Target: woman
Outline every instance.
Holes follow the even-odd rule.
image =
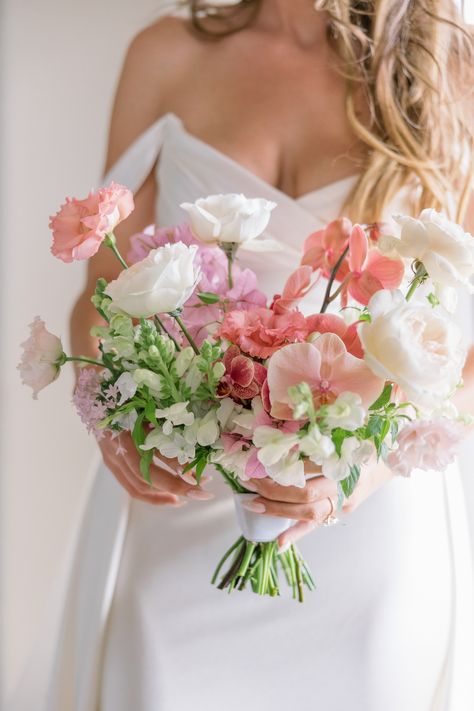
[[[153,469],[153,487],[143,484],[130,441],[120,453],[109,439],[100,448],[105,463],[95,485],[77,561],[69,619],[61,649],[67,651],[72,635],[79,663],[71,686],[65,691],[65,672],[59,672],[65,695],[51,700],[49,708],[155,711],[197,709],[283,709],[289,706],[357,711],[450,709],[457,711],[470,707],[461,672],[469,657],[454,658],[469,576],[459,580],[457,558],[464,549],[463,512],[456,471],[440,476],[415,472],[409,481],[393,480],[381,464],[368,465],[353,496],[346,503],[344,525],[321,529],[334,504],[335,485],[316,477],[302,500],[299,492],[263,482],[256,484],[255,510],[297,519],[297,525],[279,538],[280,547],[298,538],[318,577],[319,588],[300,608],[290,600],[267,600],[244,594],[228,597],[210,588],[207,576],[220,552],[235,534],[231,500],[220,479],[200,485],[176,476],[176,461]],[[112,178],[127,184],[135,191],[136,210],[117,235],[125,252],[128,236],[154,221],[163,226],[181,221],[180,202],[215,192],[242,192],[278,202],[269,230],[287,246],[283,255],[245,260],[257,272],[260,287],[272,294],[296,263],[304,237],[341,212],[363,222],[378,221],[397,211],[416,213],[425,205],[447,210],[462,220],[469,196],[473,141],[462,81],[469,58],[469,40],[450,0],[351,2],[347,0],[246,0],[226,9],[183,2],[192,17],[170,17],[151,26],[134,38],[126,58],[113,110],[104,182]],[[88,299],[97,277],[115,278],[115,263],[104,250],[91,261],[87,286],[73,311],[71,332],[74,352],[93,354],[97,345],[85,335],[97,317]],[[471,353],[465,373],[464,402],[474,394],[474,360]],[[73,603],[83,590],[84,601]]]

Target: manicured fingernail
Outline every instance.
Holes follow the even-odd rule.
[[[181,499],[175,502],[170,502],[170,506],[177,508],[181,507],[187,504],[188,503],[185,499]]]
[[[242,484],[246,489],[252,492],[258,493],[258,490],[251,481],[246,481],[242,482]]]
[[[190,471],[186,471],[188,472],[183,473],[180,475],[183,480],[187,483],[191,485],[196,485],[197,483],[194,474],[194,472]]]
[[[187,492],[186,497],[197,500],[209,500],[215,498],[214,494],[212,492],[206,491],[199,489],[192,489]]]
[[[253,501],[249,501],[247,502],[243,502],[242,505],[244,508],[252,512],[257,513],[264,513],[266,510],[265,504]]]
[[[288,542],[279,547],[278,552],[280,554],[282,554],[288,551],[291,546],[291,542]]]

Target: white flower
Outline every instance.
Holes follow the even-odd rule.
[[[362,405],[362,401],[359,395],[348,391],[340,394],[334,402],[324,408],[324,423],[327,428],[332,429],[339,427],[349,431],[353,431],[365,424],[366,412]]]
[[[431,209],[424,209],[418,219],[407,216],[394,216],[395,221],[401,226],[400,238],[385,236],[381,238],[380,248],[384,251],[396,252],[399,256],[420,260],[437,288],[463,286],[473,290],[470,280],[474,272],[474,237],[463,230],[461,226],[449,220],[446,216]]]
[[[341,481],[350,475],[350,466],[358,466],[368,461],[374,452],[374,448],[373,443],[368,440],[360,441],[355,437],[348,437],[343,440],[340,457],[335,453],[322,462],[322,472],[324,476],[335,481]]]
[[[157,398],[160,398],[162,389],[162,383],[159,375],[148,369],[142,368],[138,368],[133,371],[132,375],[133,379],[137,386],[146,385],[149,389],[151,394]]]
[[[195,456],[195,447],[193,443],[187,442],[181,430],[177,429],[173,429],[167,434],[160,430],[162,429],[154,428],[146,437],[145,441],[139,448],[145,450],[157,449],[165,458],[171,459],[176,458],[181,465],[193,460]]]
[[[157,419],[165,418],[165,422],[162,425],[162,430],[165,435],[171,434],[174,426],[184,425],[187,426],[192,425],[194,421],[194,414],[187,410],[188,401],[184,402],[175,403],[168,408],[160,409],[156,409],[155,414]]]
[[[135,395],[138,385],[135,381],[132,375],[128,372],[125,372],[120,375],[115,384],[120,394],[120,398],[117,404],[122,405],[126,401],[130,399]]]
[[[251,453],[251,450],[240,449],[232,452],[226,452],[222,449],[217,449],[212,455],[210,461],[218,464],[235,475],[243,481],[248,480],[246,473],[246,466]]]
[[[38,392],[50,384],[58,377],[60,370],[60,364],[64,357],[61,340],[46,329],[45,324],[40,317],[36,316],[33,322],[29,325],[31,334],[28,339],[22,343],[23,353],[21,361],[17,367],[19,371],[23,384],[30,386],[33,391],[33,398],[37,399]]]
[[[132,410],[131,412],[127,413],[122,413],[120,414],[112,420],[112,423],[120,425],[124,429],[122,430],[132,431],[138,416],[136,410]]]
[[[181,308],[193,292],[200,277],[199,270],[195,264],[196,245],[188,246],[180,242],[168,244],[151,251],[145,259],[122,271],[117,279],[109,283],[104,292],[112,299],[112,310],[119,310],[133,317],[146,318],[159,313],[169,313]]]
[[[177,355],[174,362],[175,367],[177,375],[181,378],[190,366],[195,356],[194,349],[190,346],[182,349]]]
[[[231,431],[231,427],[235,416],[242,410],[242,406],[237,404],[230,398],[226,397],[221,400],[216,413],[217,419],[222,430],[227,432]]]
[[[282,486],[294,486],[302,489],[306,483],[304,468],[304,463],[299,457],[298,452],[291,452],[273,464],[265,467],[267,473],[269,477]]]
[[[319,427],[314,426],[309,429],[307,433],[300,441],[299,445],[301,453],[308,457],[315,464],[319,465],[335,452],[335,447],[331,438],[321,433]]]
[[[384,379],[396,382],[408,398],[417,404],[431,408],[439,405],[441,399],[448,397],[459,382],[466,356],[466,350],[460,329],[445,313],[441,308],[421,305],[406,301],[400,291],[379,290],[371,299],[368,306],[372,322],[364,322],[359,327],[359,334],[364,350],[364,358],[373,372]]]
[[[194,233],[203,243],[236,243],[240,245],[250,243],[263,233],[269,221],[271,211],[276,207],[276,203],[260,198],[249,199],[241,194],[218,194],[199,199],[194,203],[182,203],[181,207],[188,212],[191,227]]]
[[[189,426],[185,427],[183,434],[186,441],[191,444],[198,444],[202,446],[210,446],[214,444],[219,437],[220,433],[215,410],[211,410],[203,417],[195,418],[193,423]]]
[[[266,468],[275,464],[289,453],[292,448],[298,443],[299,439],[297,434],[288,434],[276,428],[264,425],[254,429],[253,442],[259,451],[257,455],[259,460],[263,465]]]

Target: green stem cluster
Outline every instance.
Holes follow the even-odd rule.
[[[310,570],[295,546],[291,545],[289,549],[283,553],[278,552],[278,545],[276,541],[261,543],[250,541],[241,536],[226,552],[218,564],[211,581],[221,590],[227,589],[230,594],[234,589],[244,590],[249,584],[254,593],[274,597],[280,595],[279,574],[279,566],[283,571],[286,581],[292,590],[293,598],[300,602],[304,602],[304,589],[315,590],[315,585]],[[230,558],[230,564],[227,571],[223,573],[219,582],[218,581],[222,569]]]

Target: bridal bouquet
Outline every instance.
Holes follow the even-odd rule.
[[[258,594],[279,595],[279,575],[282,571],[296,598],[302,601],[304,587],[314,588],[311,573],[295,546],[280,552],[275,540],[293,521],[249,512],[241,503],[254,496],[245,485],[255,478],[269,477],[282,486],[306,487],[305,461],[319,466],[323,476],[338,482],[339,506],[352,494],[364,466],[372,457],[381,458],[395,473],[407,476],[413,468],[444,469],[454,458],[464,422],[449,399],[459,385],[466,352],[460,331],[450,318],[458,288],[469,288],[474,266],[474,238],[433,210],[424,210],[418,218],[396,216],[397,234],[390,234],[383,225],[357,225],[342,217],[306,238],[301,261],[276,296],[262,294],[255,273],[239,265],[239,252],[276,248],[263,234],[276,204],[239,195],[215,195],[182,205],[188,221],[168,229],[150,229],[132,237],[130,252],[124,257],[118,252],[113,230],[133,209],[133,197],[126,187],[113,183],[82,200],[68,199],[51,221],[54,255],[65,262],[92,257],[103,244],[113,250],[123,269],[115,281],[98,280],[92,300],[103,322],[92,329],[101,357],[66,356],[59,338],[49,333],[40,317],[35,317],[19,368],[24,381],[36,394],[55,379],[66,361],[84,362],[73,399],[83,422],[99,438],[129,431],[141,459],[141,476],[150,483],[150,466],[155,457],[177,458],[182,467],[181,476],[193,469],[197,482],[209,464],[219,471],[233,491],[242,534],[219,562],[212,581],[222,589],[250,588]],[[304,301],[312,291],[322,294],[316,309],[304,309]],[[420,299],[411,299],[420,286]]]

